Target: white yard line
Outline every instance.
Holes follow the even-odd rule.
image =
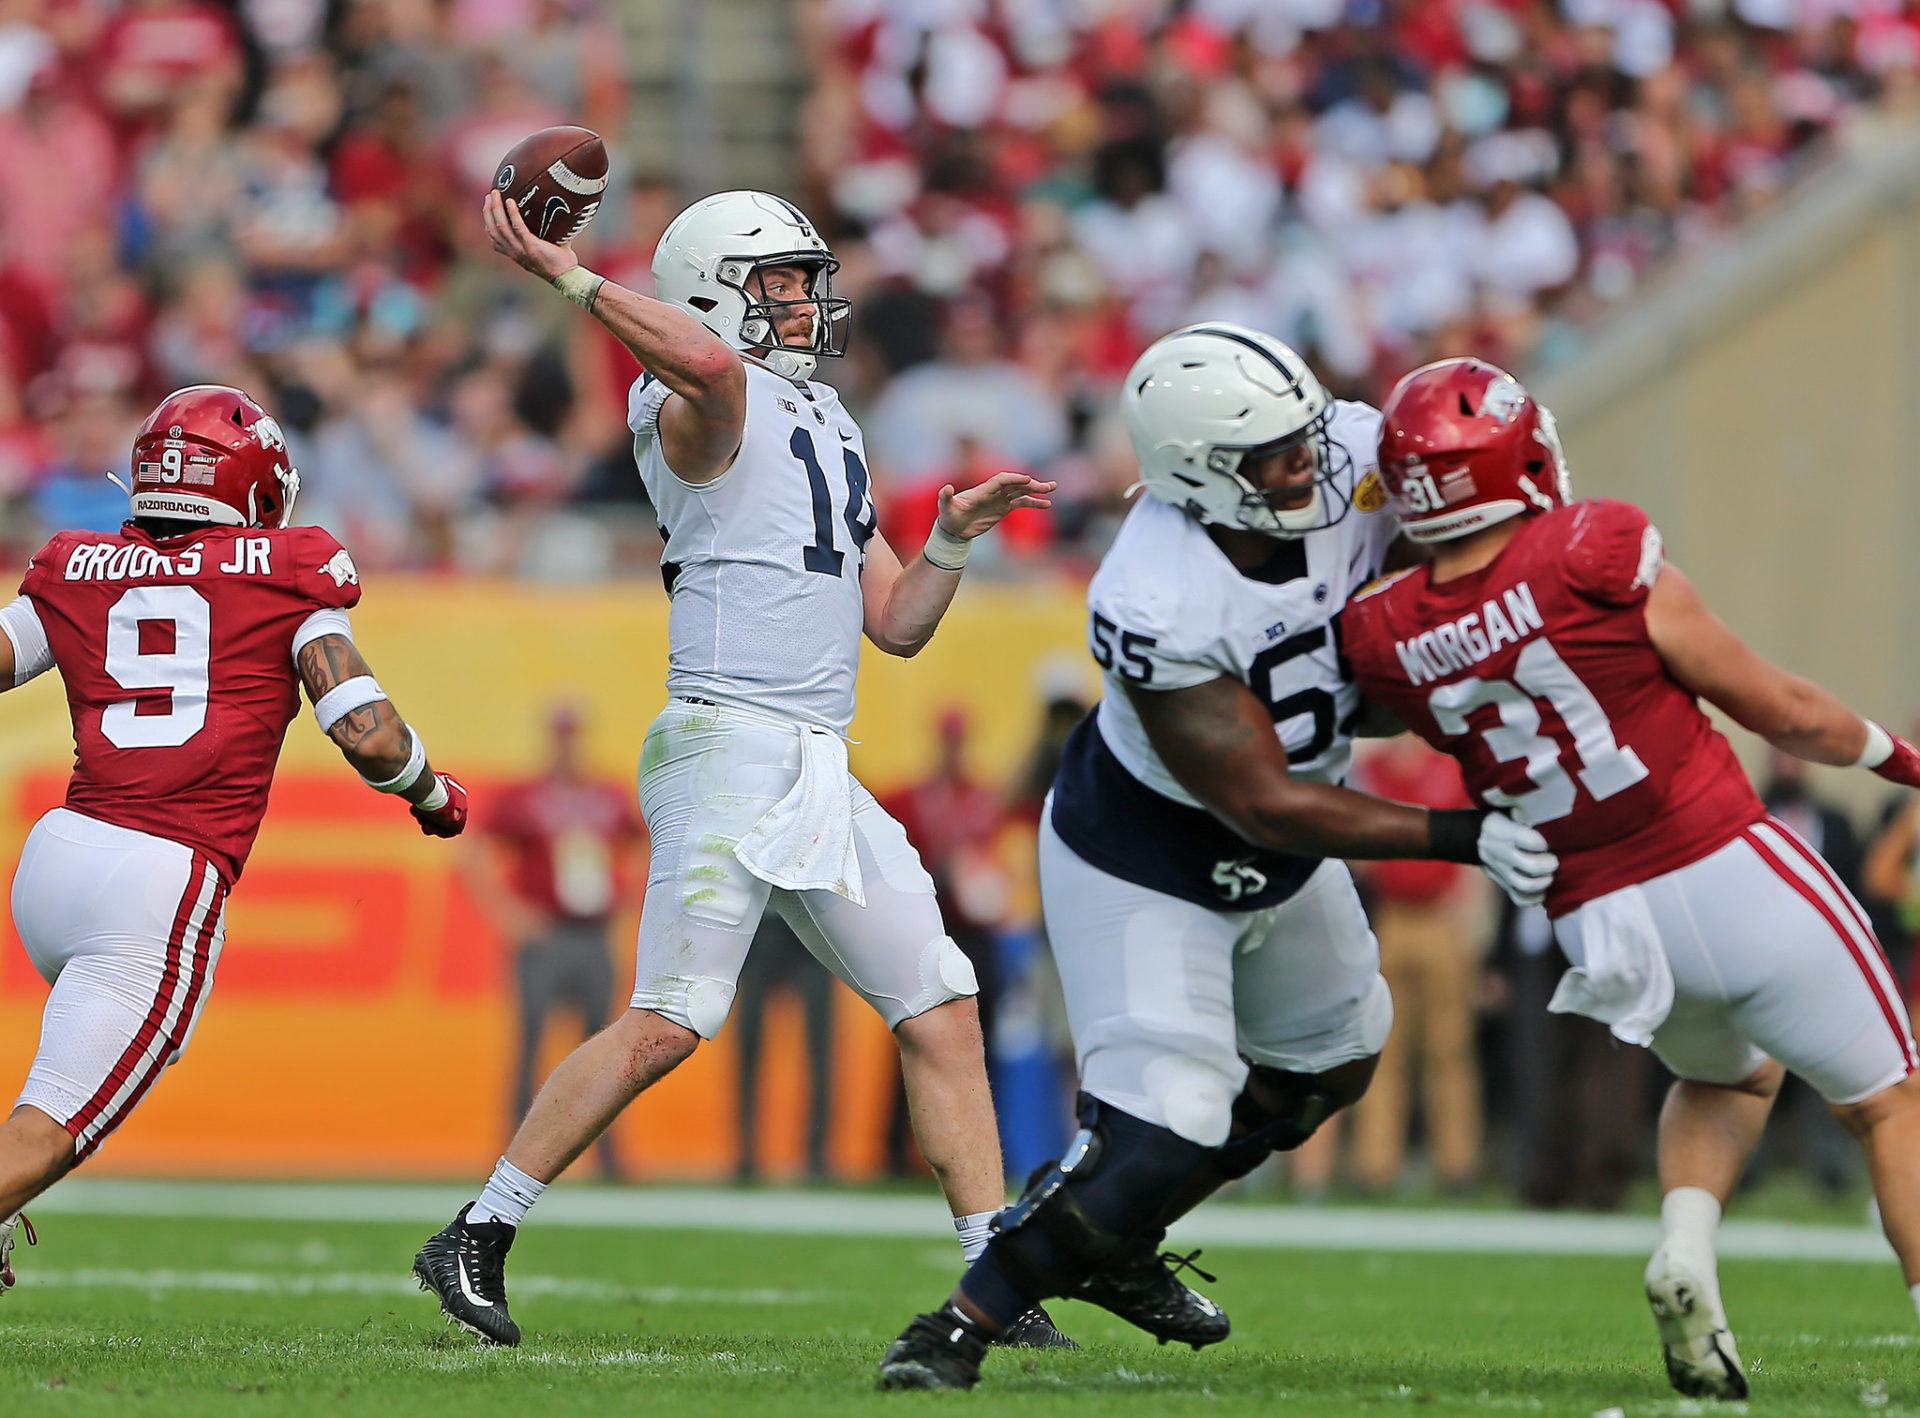
[[[151,1291],[197,1291],[297,1295],[410,1295],[419,1293],[419,1284],[407,1275],[343,1272],[283,1270],[272,1271],[84,1268],[39,1270],[21,1267],[20,1284],[25,1287],[133,1289]],[[589,1280],[542,1275],[513,1276],[514,1294],[574,1299],[664,1305],[702,1303],[757,1305],[809,1304],[832,1298],[827,1292],[759,1288],[633,1287]]]
[[[1646,1255],[1659,1238],[1653,1217],[1505,1211],[1282,1206],[1227,1203],[1206,1207],[1174,1228],[1175,1242],[1266,1249],[1610,1256]],[[534,1221],[541,1226],[735,1231],[773,1234],[952,1239],[951,1223],[938,1199],[837,1192],[652,1187],[616,1189],[564,1187],[543,1197]],[[59,1185],[31,1208],[36,1215],[72,1214],[232,1218],[324,1222],[389,1222],[439,1226],[474,1196],[473,1188],[425,1184],[337,1184],[180,1182],[76,1177]],[[1891,1263],[1892,1252],[1876,1228],[1732,1219],[1720,1228],[1720,1254],[1733,1258]]]

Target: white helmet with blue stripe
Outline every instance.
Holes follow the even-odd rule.
[[[652,264],[657,298],[688,311],[735,349],[756,354],[776,373],[797,381],[811,376],[819,356],[844,354],[850,302],[831,295],[831,278],[839,265],[827,243],[799,208],[772,193],[742,190],[719,193],[699,200],[676,217],[661,237]],[[795,265],[809,273],[806,298],[776,301],[751,288],[756,269]],[[784,309],[804,304],[815,307],[810,332],[804,344],[783,344],[774,323]]]
[[[1122,391],[1122,412],[1147,492],[1205,523],[1294,538],[1338,522],[1351,507],[1339,476],[1351,459],[1327,434],[1334,403],[1301,356],[1274,336],[1227,321],[1185,327],[1157,340],[1135,362]],[[1239,471],[1245,458],[1289,450],[1305,442],[1313,448],[1316,476],[1301,506],[1282,506]],[[1285,501],[1298,502],[1301,489],[1294,489]]]

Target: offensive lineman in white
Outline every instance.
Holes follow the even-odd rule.
[[[841,353],[849,302],[830,295],[835,257],[798,208],[765,192],[726,192],[693,204],[663,234],[653,263],[658,299],[632,292],[583,268],[570,249],[534,238],[513,203],[488,193],[485,223],[492,246],[587,310],[627,345],[647,370],[628,404],[639,470],[666,532],[663,568],[671,597],[669,703],[646,734],[639,791],[653,846],[631,1009],[567,1058],[549,1078],[480,1196],[419,1252],[414,1272],[453,1320],[497,1344],[519,1343],[506,1303],[503,1262],[517,1227],[541,1192],[641,1093],[720,1031],[760,915],[772,903],[817,957],[880,1013],[897,1036],[914,1132],[948,1199],[968,1259],[982,1249],[1005,1188],[969,962],[944,931],[931,880],[902,830],[849,773],[845,746],[862,632],[886,653],[911,657],[928,642],[956,592],[971,542],[1017,507],[1046,507],[1055,484],[1008,472],[964,493],[946,487],[927,547],[904,567],[876,530],[861,433],[832,388],[809,381],[819,355]],[[1036,1312],[1009,1338],[1025,1344],[1068,1343]]]
[[[1201,1347],[1227,1337],[1228,1317],[1176,1275],[1193,1258],[1156,1254],[1168,1223],[1273,1152],[1299,1146],[1326,1117],[1365,1092],[1393,1013],[1373,938],[1343,858],[1427,857],[1481,864],[1522,904],[1541,901],[1556,864],[1540,834],[1497,813],[1427,811],[1344,789],[1361,702],[1340,653],[1337,616],[1351,596],[1385,569],[1398,529],[1374,464],[1381,415],[1366,404],[1332,401],[1300,357],[1276,338],[1221,321],[1163,336],[1138,359],[1121,390],[1122,408],[1146,489],[1089,587],[1090,649],[1105,673],[1106,697],[1069,739],[1041,829],[1039,852],[1044,915],[1068,1008],[1082,1083],[1081,1130],[1064,1159],[1036,1176],[944,1307],[914,1320],[881,1363],[883,1388],[971,1387],[988,1343],[1044,1297],[1093,1301],[1157,1336]]]

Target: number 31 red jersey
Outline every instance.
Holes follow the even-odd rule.
[[[1639,508],[1620,502],[1591,498],[1526,520],[1513,540],[1487,568],[1435,586],[1424,565],[1362,593],[1344,612],[1344,648],[1364,696],[1391,707],[1411,730],[1459,761],[1470,793],[1541,831],[1562,861],[1546,906],[1556,918],[1601,895],[1673,870],[1708,855],[1766,814],[1727,740],[1712,725],[1692,694],[1669,676],[1646,631],[1645,602],[1662,563],[1661,537]]]
[[[207,853],[230,884],[238,877],[261,823],[284,734],[301,703],[291,644],[299,627],[318,610],[355,606],[361,593],[354,564],[332,535],[316,526],[273,529],[218,527],[157,542],[129,524],[116,534],[62,532],[34,557],[21,584],[44,628],[69,700],[77,758],[65,805],[84,815],[188,845]]]

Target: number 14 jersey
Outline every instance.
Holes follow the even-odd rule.
[[[647,375],[632,387],[628,409],[639,473],[660,519],[665,548],[661,567],[670,597],[668,693],[768,710],[844,732],[853,716],[856,672],[864,619],[860,572],[876,522],[860,430],[831,388],[811,381],[796,385],[748,358],[746,419],[740,448],[727,470],[707,484],[686,484],[669,469],[659,444],[658,417],[670,390]]]
[[[1590,499],[1527,520],[1498,558],[1478,572],[1435,585],[1423,566],[1363,592],[1346,611],[1346,651],[1363,694],[1394,709],[1408,728],[1459,761],[1470,793],[1541,831],[1562,861],[1546,905],[1555,918],[1614,890],[1669,872],[1709,855],[1766,814],[1727,740],[1714,728],[1692,694],[1670,677],[1646,630],[1645,603],[1663,561],[1660,535],[1639,508],[1612,500]]]

